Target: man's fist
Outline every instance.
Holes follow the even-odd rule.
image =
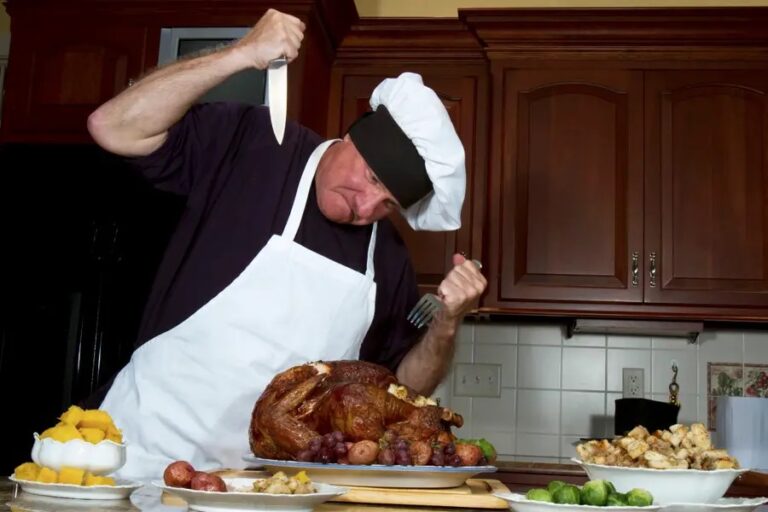
[[[487,281],[480,271],[479,267],[472,261],[459,254],[454,254],[453,259],[454,268],[447,275],[437,289],[438,294],[445,306],[440,315],[445,319],[461,319],[467,312],[476,307],[480,296],[484,291],[487,285]]]
[[[280,12],[270,8],[256,24],[253,29],[234,45],[234,49],[247,60],[249,65],[261,69],[266,69],[270,61],[285,56],[289,62],[297,58],[304,35],[305,25],[300,19]]]

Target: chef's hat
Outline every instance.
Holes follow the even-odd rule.
[[[349,134],[357,149],[377,176],[400,203],[404,215],[413,230],[445,231],[458,229],[461,225],[461,213],[466,187],[465,154],[462,144],[441,101],[433,90],[424,85],[420,75],[406,71],[396,78],[385,79],[374,89],[370,102],[373,111],[365,114],[350,127]]]

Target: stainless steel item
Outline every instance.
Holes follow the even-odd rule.
[[[284,57],[272,60],[269,64],[267,70],[268,103],[272,128],[278,144],[282,144],[285,130],[287,111],[287,82],[288,78],[287,73],[288,63],[287,58]]]
[[[670,398],[670,403],[679,406],[681,405],[679,399],[679,386],[677,382],[678,368],[677,364],[673,363],[672,367],[673,375],[672,381],[669,386]]]
[[[422,296],[408,315],[406,319],[417,328],[421,328],[429,323],[435,315],[444,305],[440,298],[433,294],[429,293]],[[474,258],[472,261],[478,269],[482,269],[482,263]]]

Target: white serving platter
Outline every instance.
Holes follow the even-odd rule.
[[[46,483],[23,480],[10,476],[9,479],[20,486],[23,492],[36,495],[60,498],[68,498],[84,500],[107,500],[126,499],[137,489],[143,485],[140,482],[116,479],[116,486],[101,485],[93,486],[85,486],[72,484]]]
[[[313,481],[339,485],[396,488],[448,488],[461,486],[468,479],[482,473],[492,473],[497,471],[496,466],[406,466],[394,465],[390,466],[377,464],[367,465],[346,465],[331,463],[327,464],[306,462],[266,459],[249,454],[242,457],[245,461],[262,466],[269,472],[284,471],[292,474],[302,470],[306,471],[309,477]]]
[[[309,512],[322,503],[345,493],[347,489],[341,487],[320,483],[312,482],[317,492],[308,494],[273,494],[248,491],[239,491],[219,492],[195,490],[168,486],[162,481],[152,481],[152,485],[161,489],[167,493],[183,499],[191,510],[206,512],[259,511]],[[228,488],[243,489],[251,488],[255,478],[223,478]]]
[[[511,510],[518,512],[597,512],[609,510],[612,512],[654,512],[663,508],[660,506],[637,507],[629,506],[613,506],[607,507],[584,505],[561,504],[529,500],[523,495],[515,493],[494,493],[494,496],[509,501]]]

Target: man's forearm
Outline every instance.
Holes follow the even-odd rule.
[[[401,362],[397,369],[396,375],[399,381],[426,396],[430,396],[448,372],[455,352],[455,337],[460,325],[460,320],[444,318],[442,315],[438,314],[428,330],[418,344],[411,349]]]
[[[233,74],[247,67],[247,60],[239,57],[235,49],[228,48],[223,50],[188,60],[180,61],[151,73],[103,105],[89,117],[89,130],[100,145],[113,152],[127,156],[147,155],[164,141],[169,128],[181,118],[198,98]]]

